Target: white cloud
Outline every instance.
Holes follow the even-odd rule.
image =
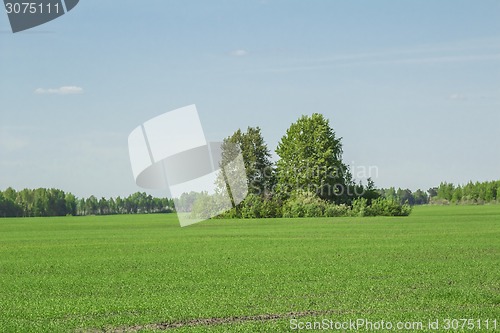
[[[42,88],[38,88],[33,92],[36,94],[51,94],[64,95],[77,94],[81,94],[84,92],[83,88],[76,86],[62,86],[58,88],[47,88],[49,89]]]
[[[452,94],[449,97],[450,100],[466,100],[467,98],[464,94],[456,93]]]
[[[231,52],[232,57],[233,56],[238,57],[242,57],[248,55],[248,51],[247,51],[243,49],[238,49]]]

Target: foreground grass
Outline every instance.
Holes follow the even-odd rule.
[[[230,331],[290,331],[290,311],[301,320],[330,319],[336,321],[363,318],[375,321],[423,321],[448,318],[500,319],[500,206],[418,207],[410,217],[236,220],[214,220],[180,229],[174,215],[159,215],[14,219],[0,219],[0,332],[56,332],[135,328],[151,332],[156,326],[141,326],[156,323],[180,323],[179,332]],[[195,325],[192,320],[201,318],[233,318],[221,323]],[[249,319],[241,322],[234,317],[280,314],[272,320]]]

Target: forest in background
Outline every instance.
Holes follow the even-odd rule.
[[[17,191],[12,188],[8,188],[0,193],[0,217],[34,217],[75,215],[73,216],[94,215],[167,213],[175,212],[174,200],[169,198],[156,198],[144,192],[137,192],[127,197],[96,198],[94,195],[87,198],[78,198],[71,194],[58,189],[48,189],[42,188]],[[456,185],[445,182],[426,191],[418,190],[413,192],[408,189],[395,188],[381,189],[377,190],[381,197],[399,202],[400,204],[419,205],[429,204],[446,205],[450,204],[467,205],[495,203],[500,203],[500,179],[499,181],[477,182],[470,182],[464,185]]]

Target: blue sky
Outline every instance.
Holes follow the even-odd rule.
[[[270,149],[274,150],[287,127],[301,115],[319,112],[328,117],[337,135],[343,137],[345,162],[358,168],[376,166],[379,172],[374,178],[376,185],[427,189],[441,181],[460,182],[500,179],[500,1],[265,1],[174,1],[152,0],[147,2],[83,0],[70,12],[50,23],[12,35],[6,14],[0,14],[0,190],[10,186],[15,188],[56,187],[80,196],[109,196],[126,195],[142,189],[134,184],[128,156],[127,137],[136,126],[162,113],[187,105],[196,104],[208,140],[220,140],[239,128],[260,126]]]

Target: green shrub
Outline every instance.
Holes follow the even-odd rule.
[[[325,217],[340,217],[349,216],[351,212],[351,210],[349,206],[343,204],[339,205],[336,205],[332,203],[331,203],[326,206],[324,214]]]
[[[363,198],[358,198],[353,201],[352,206],[351,212],[351,216],[358,216],[360,217],[367,216],[367,199]]]
[[[239,204],[237,208],[233,208],[230,210],[218,216],[220,218],[226,218],[230,219],[237,218],[269,218],[282,217],[282,205],[276,197],[267,198],[254,194],[249,194],[244,200],[244,201]]]
[[[241,213],[239,210],[233,207],[233,208],[213,218],[220,219],[238,219],[242,218]]]
[[[371,206],[366,207],[366,216],[408,216],[411,212],[412,208],[410,205],[406,204],[401,205],[397,202],[395,200],[382,198],[377,199],[373,200]]]
[[[258,218],[265,217],[265,214],[263,214],[263,207],[264,203],[263,199],[259,196],[254,194],[249,194],[245,199],[240,206],[241,218]]]
[[[209,194],[205,192],[197,194],[196,200],[192,206],[191,217],[196,218],[207,219],[211,217],[214,217],[220,214],[224,215],[225,218],[227,213],[228,212],[224,213],[227,203],[228,198],[226,196],[219,194]]]
[[[282,217],[282,206],[283,204],[276,196],[271,198],[263,199],[262,211],[261,215],[263,216],[261,217],[275,218]]]
[[[326,206],[329,204],[315,195],[314,193],[305,191],[301,191],[293,194],[290,199],[285,202],[283,206],[283,217],[295,218],[296,217],[320,217],[324,216]]]
[[[401,211],[400,209],[401,214],[398,216],[409,216],[411,214],[412,210],[413,207],[411,205],[404,203],[401,207]]]

